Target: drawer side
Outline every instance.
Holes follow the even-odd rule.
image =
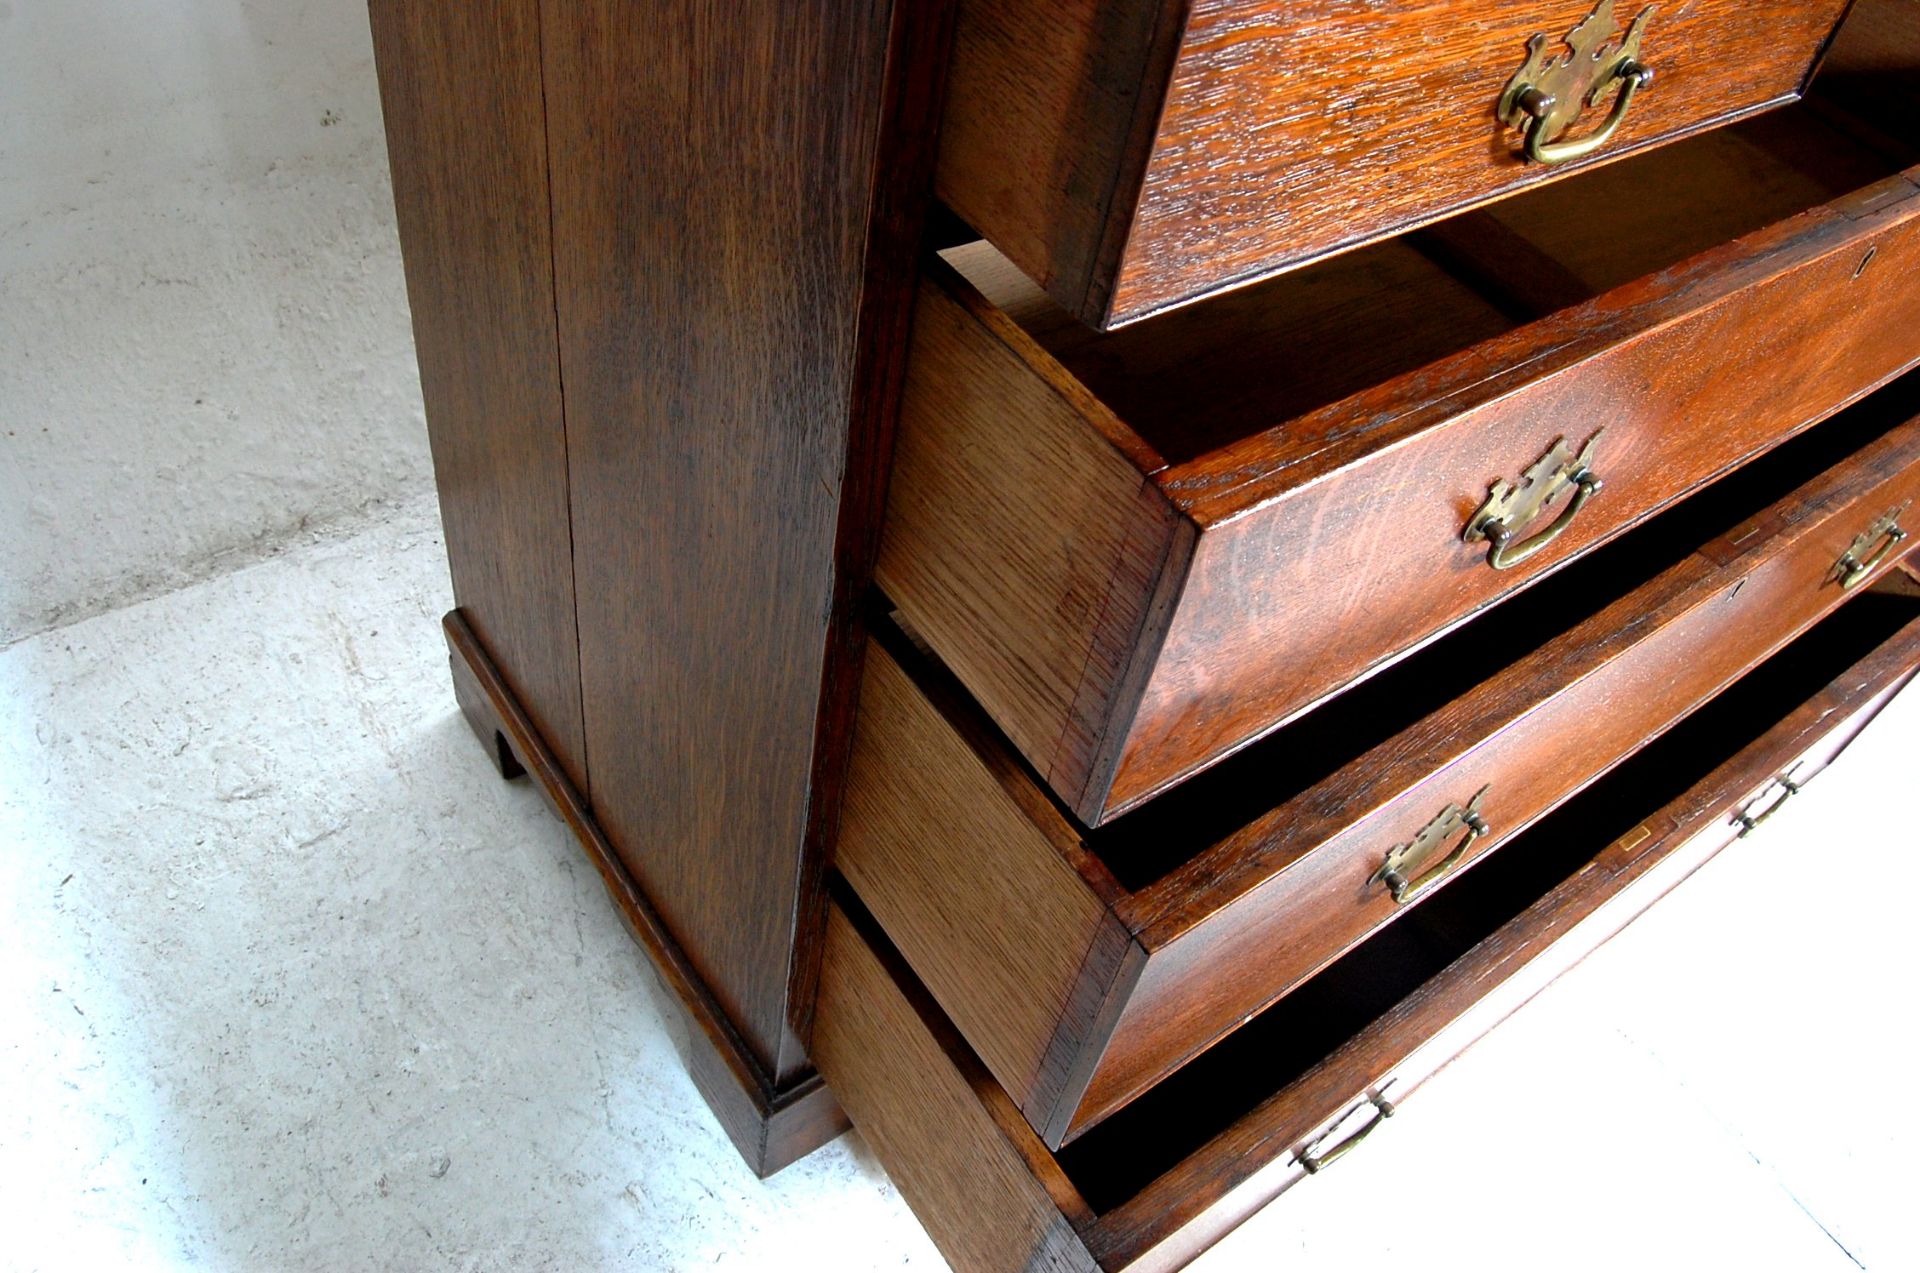
[[[1118,253],[1107,211],[1118,195],[1129,203],[1146,159],[1186,5],[1178,0],[958,0],[954,46],[935,182],[939,198],[1078,314],[1094,275]]]
[[[1114,704],[1138,698],[1137,651],[1159,645],[1151,629],[1166,619],[1165,579],[1180,576],[1193,530],[1145,475],[1161,462],[1022,333],[944,265],[921,285],[876,579],[980,700],[1016,746],[1075,804],[1100,755],[1118,755],[1118,736],[1110,733]]]
[[[1047,1184],[1049,1180],[1070,1201],[1071,1191],[1000,1091],[975,1067],[968,1066],[937,1013],[924,1016],[842,908],[833,906],[826,927],[812,1058],[956,1273],[1088,1273],[1097,1268]]]
[[[1244,1109],[1169,1158],[1157,1130],[1138,1126],[1088,1159],[1048,1153],[857,902],[838,891],[828,927],[815,1052],[823,1073],[947,1259],[960,1270],[1053,1269],[1156,1270],[1182,1267],[1302,1176],[1301,1155],[1353,1129],[1355,1107],[1375,1095],[1402,1107],[1428,1077],[1736,838],[1735,814],[1772,798],[1781,773],[1812,780],[1911,679],[1920,657],[1920,619],[1898,627],[1810,699],[1762,696],[1765,720],[1712,731],[1712,746],[1668,788],[1618,792],[1599,817],[1585,816],[1562,857],[1581,865],[1528,893],[1509,921],[1461,938],[1458,956],[1437,956],[1430,975],[1293,1077],[1270,1078]],[[1102,1200],[1097,1179],[1117,1158],[1130,1184]],[[1156,1124],[1173,1126],[1200,1112],[1176,1101],[1156,1112]],[[1815,686],[1836,656],[1814,656]],[[1265,1075],[1269,1054],[1257,1048],[1251,1061]]]
[[[972,747],[882,644],[868,654],[835,864],[1006,1090],[1028,1106],[1059,1087],[1057,1069],[1072,1064],[1133,944],[1100,897],[1104,875],[1006,755]]]

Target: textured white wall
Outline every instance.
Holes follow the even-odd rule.
[[[186,581],[273,546],[290,532],[356,517],[430,490],[430,474],[389,186],[364,0],[0,0],[0,644]]]

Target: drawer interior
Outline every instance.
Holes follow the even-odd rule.
[[[1264,813],[1298,795],[1630,593],[1717,537],[1731,531],[1784,498],[1813,476],[1862,451],[1892,429],[1920,416],[1920,374],[1906,376],[1496,607],[1155,800],[1083,835],[1086,843],[1126,889],[1142,890]]]
[[[1005,312],[1169,465],[1186,464],[1396,378],[1404,377],[1560,308],[1580,303],[1889,178],[1920,161],[1920,114],[1912,110],[1912,77],[1920,71],[1920,42],[1900,19],[1920,19],[1917,0],[1863,0],[1807,99],[1790,107],[1554,182],[1436,226],[1107,333],[1084,327],[984,241],[951,248],[943,255],[983,296]]]
[[[1483,277],[1484,256],[1504,249],[1512,263],[1508,282],[1543,284],[1540,274],[1528,277],[1528,263],[1560,276],[1537,294],[1541,303],[1577,301],[1679,263],[1690,256],[1880,180],[1920,160],[1920,106],[1914,85],[1920,76],[1920,4],[1912,0],[1859,0],[1804,101],[1791,107],[1678,143],[1658,155],[1636,156],[1460,219],[1438,237],[1457,232],[1475,263],[1467,271]]]
[[[1653,809],[1667,806],[1884,645],[1914,643],[1920,603],[1912,578],[1896,571],[1889,581],[1858,596],[1653,745],[1524,833],[1473,872],[1357,947],[1300,989],[1057,1153],[1059,1165],[1095,1213],[1119,1206],[1319,1062],[1591,862]]]
[[[1520,325],[1516,317],[1502,310],[1495,296],[1397,239],[1106,334],[1083,326],[985,242],[964,245],[941,254],[990,302],[1008,315],[1169,464],[1187,462],[1251,435],[1250,425],[1292,419],[1460,351]]]
[[[1816,96],[1796,105],[1637,156],[1439,225],[1413,237],[1421,249],[1517,311],[1536,315],[1589,299],[1881,180],[1919,161],[1920,125],[1908,120],[1904,135],[1880,134]]]

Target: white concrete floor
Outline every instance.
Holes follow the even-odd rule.
[[[940,1268],[937,1256],[856,1134],[764,1184],[745,1171],[685,1078],[657,991],[592,872],[528,785],[495,778],[452,706],[437,619],[450,602],[433,503],[422,499],[351,535],[309,539],[242,570],[36,636],[0,651],[0,1158],[0,1264],[10,1268],[433,1269]],[[1910,1213],[1918,1116],[1904,1077],[1913,1057],[1907,881],[1920,840],[1911,792],[1920,745],[1920,694],[1912,694],[1762,833],[1721,859],[1434,1082],[1362,1152],[1282,1199],[1217,1250],[1203,1268],[1650,1269],[1835,1270],[1920,1268]]]
[[[365,0],[0,0],[0,545],[0,644],[220,573],[303,528],[358,518],[430,489],[430,471]]]

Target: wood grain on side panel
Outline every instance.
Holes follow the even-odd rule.
[[[908,345],[921,258],[931,227],[932,181],[954,20],[953,0],[913,0],[893,5],[865,246],[865,275],[857,318],[850,407],[846,427],[848,455],[838,515],[831,595],[811,772],[811,791],[798,886],[788,984],[789,1048],[804,1047],[810,1033],[827,899],[823,876],[839,821],[871,611],[870,597],[893,460],[893,442],[906,373]]]
[[[1112,961],[1128,943],[1098,893],[1071,863],[1084,855],[1066,822],[1014,774],[993,772],[1015,764],[1002,748],[990,752],[972,748],[885,649],[870,650],[835,865],[860,895],[1005,1089],[1023,1103],[1037,1084],[1056,1033],[1067,1030],[1083,979],[1104,983],[1113,977]],[[1107,930],[1121,937],[1119,944],[1099,941]],[[1101,868],[1087,860],[1084,868],[1097,879]]]
[[[887,0],[743,0],[739,3],[543,0],[560,336],[566,387],[586,725],[599,818],[607,836],[765,1069],[781,1083],[806,1064],[789,1017],[789,988],[835,572],[890,9]]]
[[[451,6],[426,0],[371,0],[369,6],[421,378],[456,602],[576,789],[591,797],[581,699],[568,492],[567,456],[552,283],[545,120],[542,102],[538,0],[480,0]]]

